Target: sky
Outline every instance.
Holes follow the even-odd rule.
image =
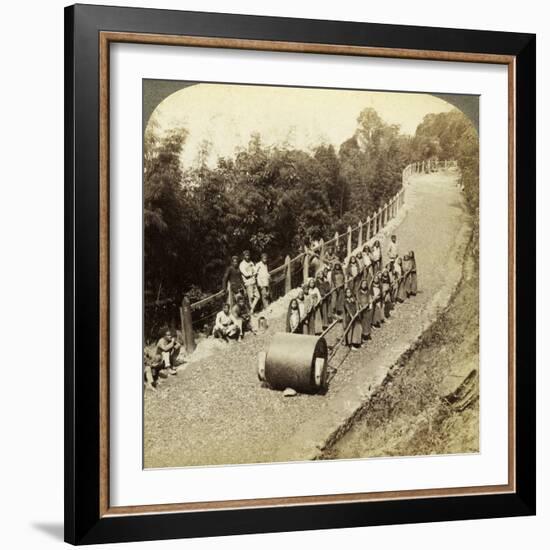
[[[211,143],[209,165],[216,164],[218,157],[233,157],[236,148],[247,146],[251,133],[258,132],[265,145],[286,145],[309,151],[321,143],[332,144],[337,148],[355,133],[359,112],[368,107],[374,108],[385,122],[399,125],[403,133],[414,134],[417,126],[426,114],[451,111],[454,107],[443,100],[427,94],[417,93],[383,92],[222,84],[204,84],[190,86],[172,94],[158,105],[150,120],[155,119],[161,132],[180,126],[185,127],[189,133],[182,155],[182,161],[185,166],[191,166],[197,159],[199,148],[205,139]]]

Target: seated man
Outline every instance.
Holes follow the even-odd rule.
[[[171,374],[177,374],[177,370],[175,368],[175,360],[179,353],[180,345],[170,330],[166,330],[163,336],[157,341],[157,352],[161,357],[164,368]]]
[[[146,349],[144,353],[144,378],[145,386],[146,390],[156,391],[156,382],[155,380],[158,376],[158,371],[162,366],[162,360],[161,356],[150,350]]]
[[[216,338],[220,338],[226,341],[229,339],[238,339],[240,331],[230,314],[230,307],[228,303],[225,303],[222,310],[217,314],[213,331],[213,336]]]
[[[251,325],[250,318],[251,320],[250,310],[242,294],[235,295],[236,301],[231,311],[231,317],[236,326],[238,327],[239,333],[238,339],[242,339],[246,331],[254,332]]]

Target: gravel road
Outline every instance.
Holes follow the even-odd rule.
[[[146,392],[144,398],[144,466],[148,468],[302,460],[313,459],[325,440],[344,423],[382,381],[393,364],[446,304],[460,277],[464,249],[469,237],[468,217],[461,194],[455,184],[456,173],[441,173],[414,176],[406,191],[406,212],[395,230],[400,254],[413,249],[417,260],[419,287],[418,295],[397,306],[391,318],[360,351],[352,352],[342,349],[331,364],[338,369],[325,396],[303,395],[283,397],[282,393],[260,387],[256,373],[258,352],[266,350],[273,333],[284,330],[285,301],[274,307],[266,334],[248,335],[242,343],[208,342],[199,353],[179,369],[178,375],[165,380],[155,392]],[[384,252],[390,238],[386,234],[382,243]]]

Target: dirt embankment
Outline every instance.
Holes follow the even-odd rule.
[[[478,270],[470,248],[465,260],[463,277],[448,306],[422,337],[419,343],[388,376],[383,384],[375,393],[364,410],[346,434],[324,452],[321,459],[335,459],[479,452],[479,402],[478,379],[479,349]]]

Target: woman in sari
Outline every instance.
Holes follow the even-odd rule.
[[[389,318],[392,307],[391,281],[390,278],[389,271],[387,268],[383,270],[380,280],[381,283],[382,299],[384,311],[384,317]]]
[[[361,320],[358,314],[359,310],[358,304],[351,288],[347,287],[345,291],[344,310],[344,330],[347,331],[345,339],[347,345],[353,350],[355,350],[361,347],[362,337],[362,327]]]
[[[290,301],[287,313],[286,324],[286,331],[291,333],[297,332],[301,321],[300,312],[297,299],[294,298]]]
[[[372,256],[373,266],[374,272],[379,272],[382,268],[382,253],[380,244],[379,240],[376,240],[373,245],[372,252]]]
[[[391,303],[390,310],[393,310],[394,306],[396,302],[396,298],[398,289],[398,279],[395,273],[394,266],[394,261],[389,261],[385,269],[388,273],[389,278],[390,290],[389,294],[390,294]]]
[[[362,340],[365,341],[370,338],[372,318],[372,314],[371,299],[369,285],[366,279],[362,279],[357,295],[357,301],[359,309],[362,310],[360,317],[362,329]]]
[[[345,277],[340,263],[336,263],[333,270],[332,277],[333,294],[332,305],[332,311],[333,315],[342,316],[344,309],[344,291]]]
[[[380,324],[383,322],[382,305],[382,290],[380,280],[381,275],[379,271],[374,277],[372,288],[372,321],[371,326],[376,328],[380,328]]]
[[[410,275],[410,294],[416,297],[417,291],[417,279],[416,262],[415,258],[414,251],[410,251],[409,254],[412,265]]]
[[[357,252],[355,256],[357,260],[357,263],[361,274],[363,274],[364,269],[363,256],[362,252],[360,251],[358,252]]]
[[[316,284],[316,280],[314,278],[310,278],[307,283],[308,291],[307,293],[309,297],[311,305],[311,311],[309,316],[308,333],[311,335],[320,334],[322,331],[322,319],[320,303],[321,303],[321,294],[319,289]]]
[[[317,287],[319,290],[321,298],[320,312],[321,314],[322,328],[323,330],[327,328],[330,322],[329,311],[329,298],[324,298],[329,294],[331,289],[330,282],[326,278],[326,273],[328,270],[327,268],[317,273]]]
[[[309,319],[310,303],[309,299],[304,291],[304,288],[299,287],[298,291],[297,300],[302,328],[302,334],[309,334],[309,325],[308,327]]]
[[[336,253],[338,260],[340,263],[344,263],[345,260],[347,255],[347,247],[342,243],[340,243],[336,248]]]
[[[315,273],[320,266],[321,262],[317,247],[313,246],[309,237],[305,237],[303,247],[304,258],[307,257],[309,261],[308,263],[309,271]]]
[[[326,278],[329,283],[331,283],[333,267],[339,261],[334,251],[334,246],[328,246],[324,255],[322,259]]]
[[[397,287],[396,301],[402,303],[406,298],[404,273],[403,266],[402,258],[398,257],[395,262],[394,267],[394,271],[396,278],[398,286]]]
[[[412,262],[409,254],[405,254],[403,258],[403,265],[402,263],[403,271],[403,278],[404,276],[403,285],[405,294],[407,298],[411,295],[411,276]]]
[[[372,281],[373,277],[372,256],[371,258],[372,252],[368,244],[364,244],[362,255],[363,271],[363,278],[366,279],[369,285]]]
[[[356,256],[351,256],[348,264],[346,268],[346,280],[347,284],[351,289],[353,294],[355,295],[358,289],[360,281],[360,267],[357,261]]]

